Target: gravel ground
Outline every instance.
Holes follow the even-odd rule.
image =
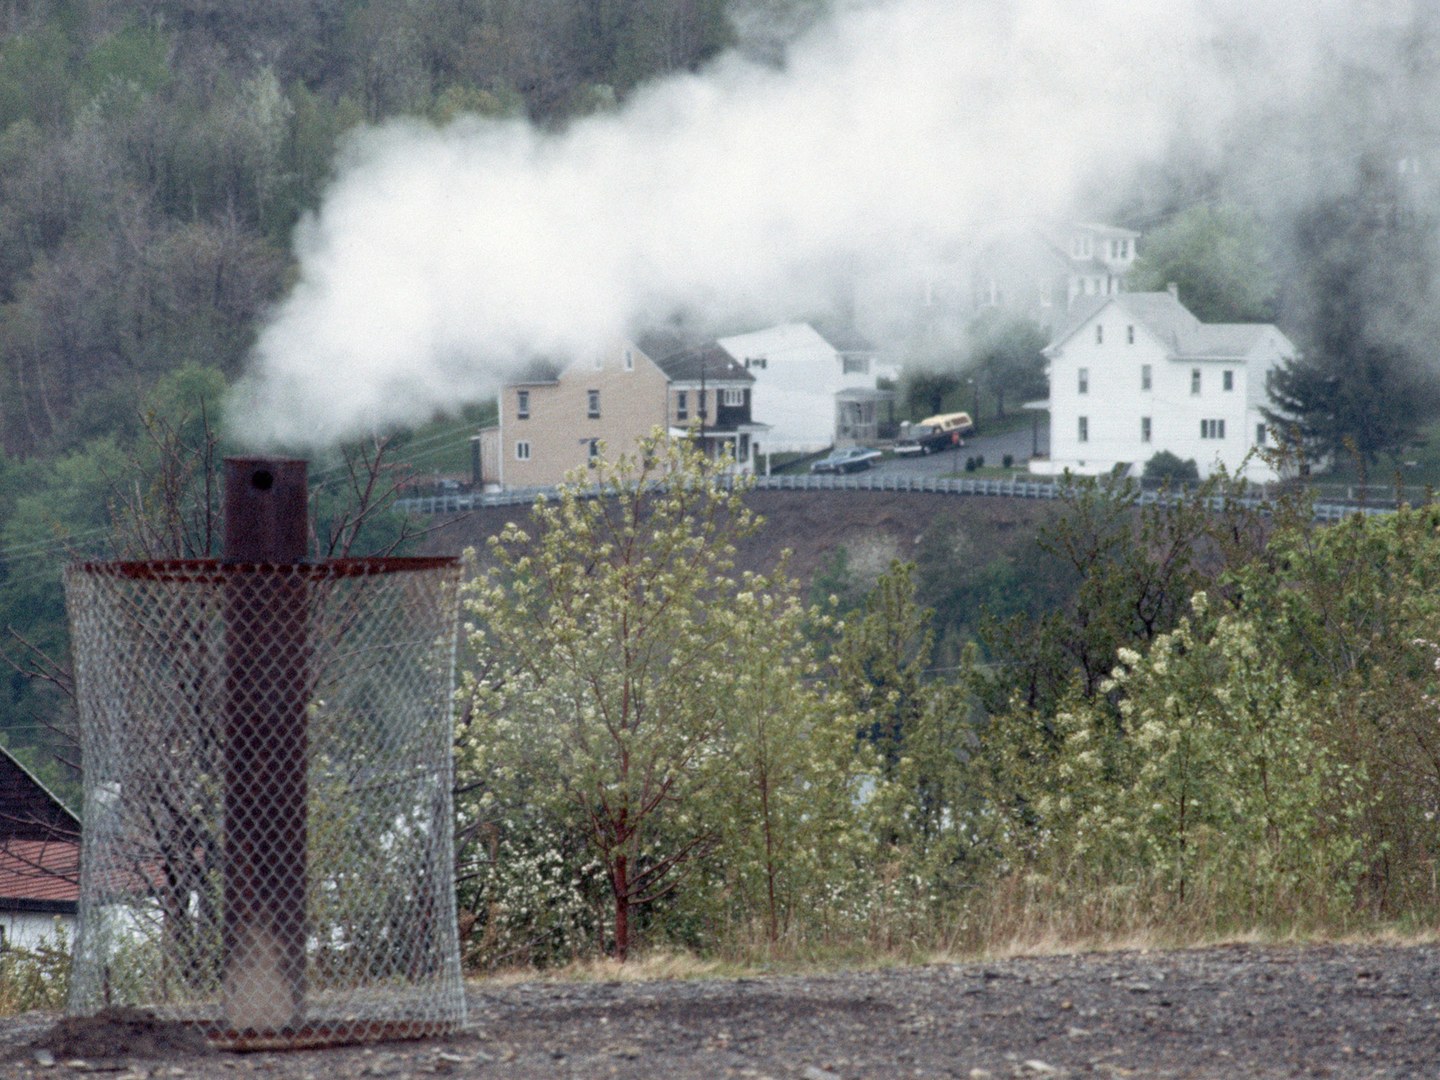
[[[1137,1077],[1440,1077],[1440,946],[1227,947],[1164,953],[1135,952],[1058,956],[858,973],[652,983],[474,983],[468,1030],[443,1040],[283,1053],[214,1053],[133,1018],[78,1029],[35,1014],[0,1023],[0,1076],[17,1080],[97,1072],[124,1077],[226,1077],[254,1073],[285,1080],[337,1077],[609,1078],[832,1080],[839,1078],[1072,1076]]]

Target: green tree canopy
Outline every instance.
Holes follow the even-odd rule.
[[[1139,256],[1130,275],[1128,287],[1134,291],[1158,291],[1176,283],[1182,303],[1204,322],[1264,322],[1273,320],[1277,281],[1261,225],[1238,206],[1199,204],[1186,209],[1142,239]]]
[[[945,397],[958,389],[962,384],[959,375],[953,372],[924,370],[906,372],[904,383],[904,396],[907,407],[915,418],[942,412]]]
[[[980,315],[970,326],[968,366],[981,386],[996,399],[997,416],[1004,417],[1007,396],[1012,400],[1044,396],[1047,392],[1046,361],[1042,351],[1047,344],[1048,336],[1044,329],[1032,320],[994,310]]]

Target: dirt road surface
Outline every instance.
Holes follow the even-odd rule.
[[[28,1080],[94,1073],[136,1079],[266,1076],[278,1080],[439,1076],[533,1080],[584,1078],[835,1080],[913,1077],[1130,1077],[1157,1078],[1316,1077],[1440,1077],[1440,946],[1344,946],[1264,947],[1243,945],[1177,952],[1130,952],[1047,957],[855,973],[673,982],[472,984],[468,1029],[444,1040],[280,1053],[235,1054],[207,1051],[152,1024],[126,1023],[57,1026],[55,1018],[35,1014],[0,1022],[0,1077]]]

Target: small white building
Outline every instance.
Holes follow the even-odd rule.
[[[874,349],[855,339],[831,342],[809,323],[789,323],[747,333],[717,339],[718,346],[754,377],[752,415],[755,422],[771,426],[762,449],[766,452],[810,453],[835,445],[839,431],[863,432],[876,421],[866,418],[864,410],[877,408],[877,379],[898,379],[898,367],[882,361]]]
[[[73,942],[78,902],[79,844],[74,840],[7,840],[0,843],[0,951],[13,947],[33,950],[48,941],[53,944],[57,941],[57,927]]]
[[[33,948],[54,935],[57,923],[72,932],[77,910],[80,820],[10,753],[0,746],[0,950],[10,947]]]
[[[1054,476],[1067,471],[1081,475],[1097,475],[1125,469],[1138,476],[1147,461],[1161,450],[1195,462],[1203,478],[1222,466],[1232,474],[1259,481],[1275,479],[1274,468],[1250,452],[1274,445],[1262,408],[1268,404],[1267,373],[1297,354],[1295,346],[1272,324],[1204,324],[1188,311],[1173,290],[1155,293],[1128,293],[1084,298],[1073,307],[1072,318],[1044,351],[1049,359],[1050,457],[1031,461],[1030,471]]]

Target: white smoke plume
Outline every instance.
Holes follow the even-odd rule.
[[[1199,145],[1223,142],[1230,118],[1260,100],[1281,113],[1301,102],[1316,73],[1375,30],[1403,24],[1409,4],[1324,0],[883,0],[849,4],[790,44],[783,66],[757,64],[732,54],[700,74],[669,78],[635,95],[621,108],[548,133],[518,121],[462,120],[442,129],[401,122],[363,133],[349,147],[321,207],[296,233],[300,281],[262,332],[234,419],[251,444],[317,447],[370,431],[423,420],[485,397],[527,359],[582,356],[653,319],[683,312],[729,327],[816,311],[850,275],[878,270],[899,273],[966,239],[980,224],[1067,214],[1079,184],[1117,175],[1161,153],[1179,129]]]

